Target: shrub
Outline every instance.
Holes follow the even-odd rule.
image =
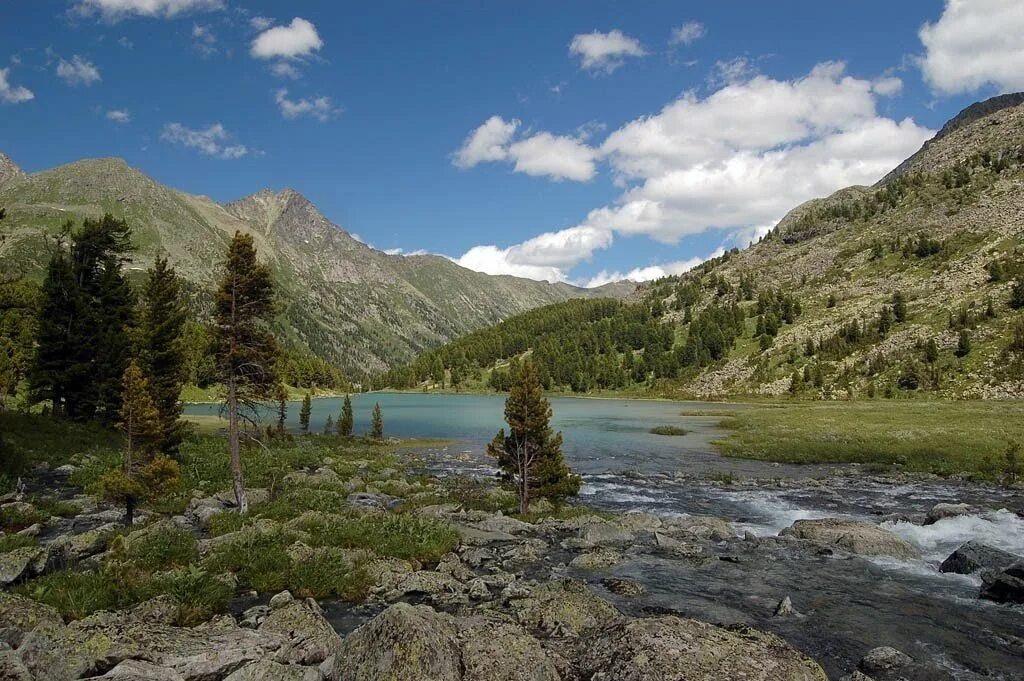
[[[150,571],[165,570],[184,566],[197,561],[198,555],[195,538],[190,530],[168,525],[141,531],[140,535],[128,543],[125,552],[125,557],[137,566]]]
[[[20,536],[15,534],[5,534],[0,534],[0,554],[9,552],[19,548],[38,545],[38,540],[33,537]]]
[[[180,626],[192,626],[206,621],[215,615],[226,611],[233,592],[232,586],[222,579],[212,575],[196,565],[190,565],[157,577],[146,589],[148,596],[167,595],[178,605],[178,615],[176,623]]]
[[[649,432],[653,434],[667,436],[681,436],[686,435],[689,431],[684,428],[675,426],[664,425],[662,426],[658,426],[651,428]]]
[[[48,516],[44,513],[35,508],[23,510],[17,506],[0,509],[0,530],[10,533],[14,533],[26,528],[36,523],[46,520]]]
[[[110,564],[97,571],[83,572],[64,570],[52,573],[23,584],[15,590],[19,593],[52,606],[67,620],[80,619],[98,611],[122,609],[144,599],[142,590],[148,575],[123,564]]]
[[[374,583],[362,565],[349,566],[348,562],[328,552],[321,552],[294,565],[290,581],[291,587],[299,596],[318,598],[336,597],[349,601],[358,601],[367,597]]]
[[[238,578],[240,585],[262,592],[276,592],[288,587],[292,563],[286,549],[293,542],[290,534],[282,530],[271,532],[259,532],[254,529],[243,532],[243,536],[215,548],[211,555],[203,562],[203,566],[212,573],[233,572]]]

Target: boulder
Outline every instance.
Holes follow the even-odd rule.
[[[458,620],[458,637],[463,681],[560,681],[560,676],[556,666],[539,642],[520,626],[504,618],[492,615],[474,617]]]
[[[932,509],[927,513],[924,524],[927,525],[933,524],[943,519],[967,515],[971,514],[975,512],[974,508],[965,503],[954,504],[948,503],[939,503],[932,507]]]
[[[913,665],[914,659],[893,647],[884,646],[870,650],[858,664],[859,669],[868,674],[883,673]]]
[[[687,534],[703,539],[710,539],[718,541],[736,536],[735,530],[727,520],[713,516],[682,516],[666,519],[663,525],[663,532],[670,534],[676,534],[680,533]]]
[[[382,493],[360,492],[349,494],[347,498],[347,503],[352,506],[359,508],[380,509],[388,509],[401,503],[401,499]]]
[[[637,511],[630,511],[617,520],[619,525],[632,531],[647,531],[652,532],[657,529],[663,527],[663,520],[658,516],[650,513]]]
[[[259,632],[282,638],[283,643],[275,656],[276,661],[285,663],[306,665],[319,664],[339,650],[342,640],[323,616],[314,602],[310,603],[294,600],[276,607],[271,603],[272,610],[259,626]]]
[[[14,650],[6,650],[0,649],[0,680],[5,681],[36,681],[30,673]]]
[[[404,576],[386,596],[387,600],[394,601],[409,595],[423,595],[438,603],[446,602],[459,601],[465,592],[465,585],[448,575],[443,573],[432,571],[417,571]]]
[[[1020,561],[1000,571],[990,571],[982,574],[983,584],[980,594],[981,598],[1001,603],[1024,603],[1024,561]]]
[[[101,679],[112,681],[184,681],[184,677],[179,673],[171,669],[140,660],[126,660],[121,662],[101,676],[89,677],[94,681]]]
[[[281,608],[293,602],[294,598],[290,591],[285,590],[272,596],[268,604],[271,610]]]
[[[746,681],[828,681],[828,677],[817,663],[797,651],[776,636],[747,628],[724,629],[710,624],[671,616],[626,620],[606,629],[583,646],[578,670],[582,678],[598,681],[721,681],[727,679],[742,679]]]
[[[488,546],[492,544],[516,541],[516,537],[509,533],[502,531],[489,531],[463,525],[455,524],[453,526],[460,536],[461,543],[465,546],[474,546],[479,547]]]
[[[872,523],[861,521],[829,518],[798,520],[789,528],[783,530],[780,534],[827,545],[837,546],[851,553],[866,556],[886,556],[901,559],[913,559],[920,558],[920,553],[917,548],[901,537]]]
[[[268,660],[262,660],[246,666],[228,675],[223,681],[320,681],[321,675],[317,668],[283,664]]]
[[[504,515],[499,513],[491,516],[481,521],[470,523],[474,528],[489,532],[501,532],[511,534],[520,534],[534,531],[534,525]]]
[[[605,548],[601,548],[596,550],[579,555],[571,560],[570,566],[578,569],[591,571],[605,569],[622,561],[622,554],[614,549]]]
[[[29,546],[15,549],[6,553],[0,554],[0,587],[7,586],[32,575],[37,571],[37,566],[41,561],[46,563],[47,550],[37,546]]]
[[[604,578],[601,582],[609,591],[617,595],[633,597],[644,594],[646,590],[642,584],[630,580],[615,578]]]
[[[457,643],[457,629],[454,619],[427,606],[397,603],[354,631],[344,640],[335,659],[331,677],[340,681],[397,681],[401,680],[442,681],[462,681],[460,652]]]
[[[529,629],[559,636],[581,636],[619,621],[623,617],[616,608],[590,591],[585,583],[573,580],[542,583],[531,590],[528,596],[511,602],[512,611],[520,624]]]
[[[457,554],[449,553],[441,557],[435,571],[448,575],[457,580],[465,582],[474,578],[474,574],[461,560]]]
[[[19,595],[0,591],[0,642],[6,643],[13,648],[20,646],[25,636],[38,626],[45,624],[60,625],[63,621],[56,609],[50,606]]]
[[[983,570],[1002,570],[1023,559],[1000,549],[988,546],[979,542],[969,541],[961,546],[942,562],[939,568],[940,572],[946,573],[969,574]]]
[[[635,534],[633,530],[616,524],[602,521],[589,523],[579,529],[579,540],[574,544],[580,548],[587,548],[623,545],[633,541]]]

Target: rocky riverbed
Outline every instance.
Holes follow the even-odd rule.
[[[172,517],[141,513],[141,528],[111,541],[120,513],[69,487],[64,495],[77,511],[23,528],[39,542],[0,554],[0,583],[12,586],[58,569],[102,570],[118,553],[174,527],[194,534],[200,556],[260,536],[286,537],[288,555],[297,563],[324,558],[363,564],[373,587],[363,602],[315,601],[289,593],[257,593],[238,587],[228,613],[191,627],[180,625],[180,611],[172,596],[161,596],[118,612],[100,612],[72,622],[23,593],[0,592],[0,679],[60,681],[83,678],[176,680],[309,679],[554,680],[752,679],[959,680],[1024,678],[1024,582],[1019,565],[1024,527],[1011,492],[937,480],[846,475],[814,480],[783,479],[724,483],[686,476],[621,474],[587,475],[583,499],[602,512],[547,516],[542,503],[531,523],[498,512],[468,509],[456,499],[430,504],[435,479],[404,480],[394,471],[365,470],[360,476],[339,476],[329,463],[293,473],[288,484],[334,494],[341,512],[372,516],[400,512],[448,525],[459,534],[454,549],[434,562],[354,555],[357,551],[311,546],[311,528],[352,518],[323,510],[305,510],[289,521],[261,517],[214,537],[207,531],[216,516],[233,513],[229,494],[195,494],[184,514]],[[32,502],[7,496],[1,507],[31,518]],[[66,486],[66,472],[46,474],[47,488]],[[255,507],[271,493],[254,489]],[[235,586],[238,577],[229,572],[217,578]]]

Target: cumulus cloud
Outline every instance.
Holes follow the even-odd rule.
[[[690,45],[706,35],[706,31],[705,27],[702,23],[695,21],[689,21],[671,30],[670,43],[674,45],[680,44],[685,45]]]
[[[535,240],[503,249],[485,245],[467,253],[459,262],[482,271],[504,271],[546,279],[562,277],[577,263],[589,258],[596,249],[610,247],[613,234],[643,235],[666,244],[676,244],[682,237],[717,228],[728,232],[737,244],[756,239],[792,208],[809,199],[824,196],[848,185],[871,184],[916,150],[935,133],[909,119],[895,120],[877,114],[879,83],[849,75],[843,63],[829,62],[817,65],[806,75],[789,81],[758,75],[729,84],[704,97],[690,91],[664,106],[659,112],[630,121],[610,134],[588,155],[589,163],[605,162],[623,191],[615,202],[593,209],[574,227],[554,234],[587,234],[586,242],[565,241],[556,264],[539,258],[541,252],[525,247]],[[514,126],[486,147],[492,160],[516,160],[512,155]]]
[[[170,18],[192,12],[221,10],[224,6],[223,0],[79,0],[73,7],[73,12],[81,16],[97,16],[107,21],[116,21],[132,16],[163,18]]]
[[[22,86],[12,85],[9,81],[9,68],[0,68],[0,103],[9,104],[16,104],[26,102],[34,99],[34,93],[28,89]]]
[[[945,94],[973,92],[987,86],[993,86],[1003,92],[1024,90],[1024,4],[1018,0],[947,0],[943,13],[935,24],[926,23],[918,34],[926,51],[920,63],[925,80],[935,91]]]
[[[753,76],[756,70],[754,64],[748,59],[744,57],[738,57],[730,59],[716,61],[707,79],[710,85],[717,87],[743,81]]]
[[[689,271],[710,259],[721,255],[725,252],[720,249],[706,257],[697,256],[688,259],[635,268],[626,272],[602,270],[592,277],[575,283],[585,288],[592,288],[619,281],[646,282],[669,276],[676,276]]]
[[[95,65],[79,55],[74,55],[70,61],[61,58],[58,63],[56,70],[57,75],[67,84],[71,86],[88,86],[101,80],[101,76],[98,69]]]
[[[106,112],[105,117],[106,119],[119,124],[124,124],[131,121],[131,113],[126,109],[111,109]]]
[[[462,145],[453,155],[453,163],[460,168],[470,168],[483,162],[510,161],[514,164],[514,171],[533,176],[545,176],[557,181],[565,180],[584,181],[591,180],[596,173],[597,152],[584,142],[594,129],[589,126],[582,126],[578,137],[554,135],[548,132],[541,132],[515,139],[521,123],[515,119],[508,121],[499,116],[492,116],[467,136]]]
[[[221,123],[215,123],[204,129],[191,129],[179,123],[169,123],[164,126],[161,136],[163,140],[196,150],[204,155],[219,159],[236,159],[245,156],[250,152],[245,145],[229,143],[231,136]]]
[[[275,92],[275,99],[280,109],[282,116],[287,119],[293,119],[305,116],[309,116],[323,122],[328,120],[340,112],[340,108],[334,106],[330,97],[322,96],[311,98],[289,99],[287,89],[281,88]]]
[[[270,28],[259,34],[253,41],[251,47],[252,56],[259,59],[294,59],[306,57],[319,50],[323,46],[323,42],[318,33],[314,24],[307,20],[296,16],[289,25]]]
[[[903,86],[903,82],[900,78],[893,76],[887,76],[879,79],[874,82],[872,86],[873,91],[879,95],[884,96],[893,96],[899,94],[902,90]]]
[[[281,61],[275,63],[270,66],[270,73],[278,78],[284,79],[297,80],[301,78],[301,73],[297,67],[290,63]]]
[[[589,71],[610,73],[619,68],[627,57],[641,57],[647,54],[640,42],[636,39],[626,35],[616,28],[607,33],[596,31],[589,33],[574,36],[569,46],[570,55],[580,58],[582,68]]]
[[[514,246],[503,248],[492,245],[475,246],[455,260],[460,266],[490,274],[504,274],[554,282],[567,280],[567,270],[581,261],[588,259],[595,250],[610,247],[613,238],[612,234],[587,227],[575,227],[564,230],[545,233]]]

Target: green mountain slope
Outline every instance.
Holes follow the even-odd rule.
[[[634,287],[618,286],[594,291],[512,277],[487,275],[468,270],[440,256],[391,256],[366,246],[323,217],[312,203],[293,190],[274,192],[266,190],[222,207],[206,197],[190,195],[162,185],[118,159],[84,160],[34,174],[23,174],[7,157],[0,155],[0,205],[7,209],[7,218],[0,226],[0,267],[38,279],[48,258],[47,235],[58,234],[65,221],[110,213],[130,221],[137,250],[129,267],[141,273],[158,254],[165,254],[189,282],[192,301],[200,315],[207,310],[220,259],[232,234],[238,230],[254,235],[261,257],[270,262],[281,290],[280,331],[289,347],[309,351],[357,372],[376,371],[411,359],[418,352],[534,307],[572,298],[599,295],[625,295]]]
[[[662,395],[704,397],[783,393],[830,398],[871,395],[899,396],[924,391],[951,397],[1024,397],[1024,285],[1024,247],[1024,94],[997,97],[964,110],[921,150],[874,187],[851,187],[796,207],[765,239],[745,250],[728,253],[686,274],[642,285],[630,301],[644,312],[627,323],[618,307],[581,323],[578,309],[562,303],[545,308],[544,319],[529,313],[422,356],[409,370],[390,377],[394,381],[433,381],[438,359],[445,366],[478,362],[482,370],[459,368],[485,382],[494,365],[502,366],[512,356],[539,350],[557,389],[639,389]],[[563,366],[574,366],[573,376],[556,379]],[[667,335],[650,332],[653,322],[672,331]],[[528,350],[516,343],[530,338]]]

